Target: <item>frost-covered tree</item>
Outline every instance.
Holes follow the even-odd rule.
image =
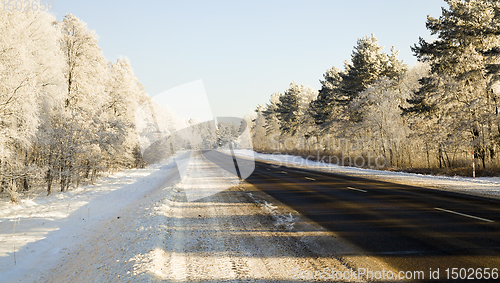
[[[280,127],[280,122],[278,118],[277,111],[278,111],[279,99],[281,95],[281,94],[277,93],[273,93],[275,94],[272,94],[269,102],[264,108],[262,111],[262,114],[265,120],[265,123],[266,135],[271,136],[277,134],[278,134]]]
[[[312,132],[315,132],[315,126],[313,117],[311,116],[310,105],[313,100],[317,98],[318,92],[310,86],[299,85],[292,81],[289,88],[282,94],[276,93],[271,95],[270,102],[264,106],[260,106],[255,110],[257,118],[253,119],[252,134],[253,145],[260,150],[277,152],[282,147],[281,143],[287,138],[292,137],[296,138],[296,143],[304,144],[306,140],[310,138]]]
[[[350,108],[351,102],[364,90],[369,86],[381,78],[386,77],[392,80],[397,79],[403,76],[407,68],[406,64],[398,59],[399,52],[393,47],[390,55],[383,52],[383,48],[378,43],[378,39],[373,35],[359,39],[351,55],[351,61],[344,62],[344,70],[340,70],[334,67],[330,69],[323,75],[324,79],[320,81],[322,86],[317,99],[311,103],[311,114],[317,123],[323,131],[330,131],[334,128],[342,128],[346,127],[344,123],[351,121],[355,122],[362,120],[362,113],[356,111]]]
[[[52,192],[52,184],[58,182],[62,191],[84,180],[94,180],[100,172],[118,168],[143,165],[134,118],[135,109],[147,99],[142,86],[134,75],[128,60],[120,59],[113,65],[106,61],[97,43],[97,37],[94,32],[87,29],[86,24],[73,15],[67,15],[62,22],[57,22],[52,14],[38,11],[12,12],[0,11],[0,192],[8,191],[13,201],[17,201],[19,188],[27,192],[33,183],[38,186],[46,181],[48,193]]]
[[[110,116],[114,118],[116,123],[122,124],[124,128],[124,138],[120,148],[119,159],[115,161],[123,166],[134,166],[132,167],[142,166],[143,162],[141,156],[140,146],[135,124],[135,114],[139,106],[148,99],[143,86],[135,75],[128,59],[118,59],[117,62],[111,65],[111,81],[109,84],[110,99],[108,108],[111,110]]]
[[[365,37],[358,40],[357,44],[354,48],[351,58],[351,64],[346,69],[340,90],[344,93],[347,98],[343,103],[349,103],[355,99],[359,93],[363,91],[369,86],[381,78],[386,77],[390,79],[395,79],[403,75],[407,68],[405,64],[398,60],[398,51],[392,48],[392,54],[388,55],[381,51],[384,49],[378,44],[378,40],[373,34],[369,37]],[[348,108],[351,120],[356,121],[362,120],[363,113]]]
[[[431,75],[421,81],[422,87],[409,102],[413,105],[406,110],[410,113],[423,113],[427,118],[432,120],[436,131],[445,134],[436,136],[439,145],[438,156],[441,164],[449,167],[452,162],[447,162],[448,148],[466,144],[471,144],[484,167],[488,158],[493,159],[496,154],[500,132],[498,131],[497,104],[498,98],[492,87],[497,79],[496,72],[499,61],[495,51],[499,49],[500,41],[500,33],[496,32],[500,22],[500,4],[496,1],[487,1],[469,0],[465,1],[451,0],[445,0],[449,7],[444,9],[440,18],[427,17],[426,27],[438,38],[432,43],[420,38],[419,43],[411,48],[420,61],[429,63],[431,67]]]
[[[268,140],[266,133],[266,120],[263,114],[264,109],[265,111],[265,106],[261,105],[257,105],[259,106],[255,109],[256,117],[252,121],[252,127],[251,131],[252,135],[252,141],[254,149],[259,151],[263,151],[267,150]]]
[[[356,111],[363,113],[363,120],[355,125],[351,130],[362,131],[371,141],[377,145],[367,150],[379,151],[375,154],[382,154],[388,162],[388,165],[393,165],[400,166],[397,154],[400,150],[401,142],[405,140],[409,131],[408,126],[403,122],[401,106],[404,104],[409,92],[402,91],[397,81],[383,77],[368,87],[362,92],[358,96],[351,104],[351,108]]]
[[[51,117],[46,119],[46,125],[43,132],[49,136],[42,142],[48,154],[46,179],[48,184],[49,193],[52,180],[58,180],[62,191],[68,189],[70,185],[74,184],[78,186],[81,180],[94,180],[99,172],[138,163],[133,161],[140,159],[138,155],[138,142],[134,127],[133,113],[144,96],[142,87],[134,76],[128,61],[119,59],[113,66],[106,61],[98,44],[97,37],[93,31],[87,29],[86,24],[73,15],[69,14],[59,24],[60,31],[59,42],[64,61],[62,72],[64,79],[62,84],[64,89],[59,108]]]
[[[333,67],[327,71],[323,76],[324,80],[320,80],[321,88],[316,99],[311,101],[310,106],[310,112],[316,124],[325,127],[330,122],[336,118],[339,111],[339,101],[344,101],[348,99],[339,89],[341,86],[343,73],[337,67]]]
[[[349,101],[351,101],[361,92],[383,75],[385,75],[388,63],[388,56],[382,52],[383,47],[379,46],[377,38],[373,34],[369,37],[365,37],[358,40],[357,44],[354,48],[351,58],[351,62],[347,72],[343,78],[343,83],[342,90],[348,97]]]
[[[51,15],[43,12],[12,12],[0,11],[0,170],[0,181],[4,188],[18,188],[22,186],[25,191],[29,189],[36,156],[33,152],[34,142],[40,122],[40,115],[51,107],[55,97],[60,96],[61,68],[62,59],[57,41],[59,33],[54,24],[56,19]]]
[[[278,118],[280,122],[280,129],[283,134],[289,134],[293,135],[299,130],[301,118],[299,113],[300,107],[300,86],[293,82],[290,85],[289,89],[284,92],[279,98],[279,102],[278,106],[276,110]]]
[[[73,15],[68,14],[59,25],[61,32],[59,42],[64,58],[64,66],[63,70],[65,91],[62,102],[63,108],[59,113],[63,118],[62,123],[57,123],[58,118],[53,119],[54,123],[51,127],[61,126],[60,132],[61,138],[52,140],[57,143],[51,146],[57,148],[65,148],[68,150],[56,152],[47,174],[57,174],[60,181],[61,191],[66,190],[74,181],[79,182],[81,177],[87,177],[92,170],[94,174],[100,170],[101,162],[109,148],[103,148],[109,141],[114,139],[113,133],[107,132],[107,128],[103,124],[108,122],[105,113],[105,107],[109,107],[110,98],[106,90],[106,86],[109,80],[109,71],[108,64],[97,44],[97,37],[93,31],[88,30],[86,24]],[[118,132],[121,125],[108,124],[114,126]],[[53,179],[48,175],[47,179]]]
[[[380,78],[384,76],[393,79],[400,76],[406,70],[406,65],[398,60],[398,53],[393,46],[390,56],[383,52],[383,48],[378,44],[378,40],[373,34],[369,37],[365,37],[358,40],[357,44],[354,48],[351,58],[351,62],[346,64],[346,70],[343,76],[343,82],[341,89],[345,94],[349,102],[353,100],[358,94]]]
[[[301,117],[301,130],[304,135],[308,134],[315,123],[314,118],[312,115],[310,107],[312,101],[316,100],[318,96],[318,91],[310,86],[305,85],[301,85],[299,95],[299,117]]]
[[[83,105],[90,112],[98,110],[103,103],[107,102],[107,98],[104,94],[105,92],[105,85],[108,79],[108,70],[107,63],[98,44],[98,40],[94,31],[88,29],[85,23],[72,14],[68,14],[60,24],[62,33],[60,41],[61,47],[65,57],[65,65],[64,72],[67,92],[64,101],[66,107],[72,109],[82,108]]]
[[[281,142],[288,137],[292,137],[295,142],[294,149],[290,148],[290,142],[279,148],[284,151],[303,154],[312,153],[316,156],[318,150],[334,154],[338,153],[332,147],[331,138],[346,139],[360,139],[367,135],[360,129],[371,129],[370,134],[377,134],[384,133],[383,137],[387,139],[393,138],[392,133],[399,128],[390,126],[392,122],[402,123],[402,118],[397,116],[401,111],[402,92],[408,94],[408,88],[403,86],[406,82],[405,75],[408,66],[398,59],[398,52],[393,47],[390,55],[384,53],[373,35],[358,40],[353,52],[350,62],[345,63],[343,71],[334,67],[328,70],[320,81],[322,86],[319,92],[308,87],[292,83],[287,91],[279,96],[279,101],[267,105],[256,110],[258,114],[254,128],[254,141],[262,142],[257,135],[262,132],[262,128],[274,129],[279,125]],[[382,89],[387,87],[379,82],[390,81],[394,89],[389,92]],[[382,130],[373,130],[375,121],[382,116],[386,120],[377,126]],[[365,92],[363,98],[359,95],[369,88],[371,92]],[[380,109],[373,105],[378,104],[386,108]],[[399,100],[394,100],[394,96],[398,96]],[[390,108],[391,114],[385,113]],[[397,133],[404,135],[401,130]],[[387,151],[393,150],[390,146]]]

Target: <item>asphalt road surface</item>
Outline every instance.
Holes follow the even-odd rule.
[[[483,281],[494,276],[494,269],[500,270],[500,200],[426,188],[403,185],[332,173],[278,166],[256,161],[255,171],[246,181],[262,191],[296,210],[306,217],[362,249],[365,253],[378,259],[399,270],[406,271],[423,271],[427,280],[431,271],[439,271],[440,280],[465,278]],[[214,151],[208,151],[203,154],[210,160],[234,173],[234,161],[229,155]],[[245,162],[239,159],[240,167]]]

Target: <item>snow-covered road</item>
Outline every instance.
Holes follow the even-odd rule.
[[[348,271],[360,266],[374,270],[389,270],[387,266],[366,257],[361,252],[250,185],[240,181],[206,159],[198,152],[193,152],[187,165],[187,176],[180,181],[173,159],[153,168],[128,172],[140,176],[133,182],[102,194],[91,195],[92,189],[75,195],[60,204],[56,200],[47,203],[10,212],[11,222],[4,218],[0,224],[1,249],[0,262],[0,282],[93,282],[210,281],[216,282],[248,280],[263,281],[300,281],[310,270],[323,270]],[[52,208],[61,212],[60,218],[41,219],[41,211]],[[186,197],[186,189],[204,193],[205,198],[189,202]],[[63,214],[65,206],[85,202],[71,213]],[[16,216],[24,216],[14,234],[10,230]],[[223,192],[217,191],[221,184],[232,188]],[[32,240],[22,246],[22,235]],[[53,222],[47,232],[43,232],[44,226]],[[16,242],[16,263],[12,250]],[[114,182],[122,178],[131,178],[121,174]],[[31,219],[25,216],[31,208]],[[206,193],[212,189],[215,194]]]

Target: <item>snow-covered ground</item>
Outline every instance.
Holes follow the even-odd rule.
[[[303,218],[297,213],[246,183],[242,183],[233,176],[205,158],[196,151],[145,169],[128,170],[105,179],[100,184],[75,191],[37,199],[23,205],[3,208],[0,215],[0,282],[156,282],[162,280],[169,282],[204,281],[268,281],[293,282],[307,278],[312,271],[329,269],[348,273],[358,267],[380,270],[391,268],[375,260],[364,256],[362,252],[329,232]],[[177,161],[186,173],[180,180],[176,166]],[[190,202],[186,190],[201,197]],[[221,193],[220,186],[232,188]]]
[[[157,165],[143,169],[127,170],[103,179],[100,183],[64,193],[28,200],[19,205],[2,203],[0,207],[0,282],[149,282],[161,280],[182,282],[189,281],[294,281],[306,279],[308,271],[326,270],[347,271],[361,267],[373,270],[392,269],[382,263],[364,256],[363,252],[329,232],[303,218],[296,212],[225,171],[196,152],[184,152]],[[281,165],[305,167],[416,185],[499,196],[500,180],[496,178],[471,178],[431,176],[343,167],[314,162],[293,156],[261,154],[246,150],[239,150],[235,152],[242,157],[252,157]],[[224,192],[220,188],[231,188]],[[183,176],[179,178],[179,170]]]
[[[362,252],[323,229],[310,223],[296,212],[291,210],[248,184],[242,183],[236,178],[199,154],[194,154],[185,180],[174,189],[174,194],[155,208],[158,230],[162,231],[157,244],[145,253],[138,254],[134,257],[133,274],[144,280],[162,280],[168,282],[233,282],[237,281],[278,282],[296,281],[307,277],[304,273],[300,275],[301,271],[323,270],[327,268],[343,272],[359,266],[380,270],[390,268],[375,260],[362,257]],[[183,190],[192,190],[204,192],[205,197],[191,202]],[[219,187],[228,183],[233,185],[228,191],[220,192]],[[207,194],[208,191],[218,192],[215,194]]]
[[[364,177],[386,181],[438,189],[456,191],[469,194],[500,198],[500,177],[481,177],[474,179],[471,177],[462,177],[458,176],[452,177],[417,174],[368,169],[353,167],[341,166],[308,160],[299,156],[258,153],[250,150],[241,149],[234,152],[241,157],[253,158],[282,166],[291,166],[314,169],[323,171],[340,173],[350,175]]]
[[[49,268],[55,263],[66,259],[74,248],[89,239],[94,239],[94,233],[100,229],[107,229],[114,221],[123,224],[128,223],[120,217],[124,213],[129,213],[129,206],[136,206],[139,200],[149,198],[174,182],[178,177],[175,163],[172,158],[162,163],[144,169],[126,170],[104,179],[94,186],[89,186],[63,193],[56,193],[48,197],[39,197],[35,199],[24,201],[19,205],[4,202],[0,208],[0,282],[17,282],[31,281],[37,278],[42,270]],[[178,153],[181,156],[186,153]]]

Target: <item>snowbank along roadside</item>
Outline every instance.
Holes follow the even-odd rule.
[[[172,157],[164,162],[142,169],[127,170],[103,179],[98,184],[67,192],[55,194],[49,197],[41,197],[20,205],[9,204],[0,210],[0,282],[12,282],[24,277],[23,281],[36,278],[40,271],[65,258],[71,249],[88,238],[92,238],[95,230],[107,225],[108,219],[119,219],[122,212],[127,210],[129,206],[159,190],[178,179],[178,174]],[[181,157],[190,153],[180,152],[175,157]]]

